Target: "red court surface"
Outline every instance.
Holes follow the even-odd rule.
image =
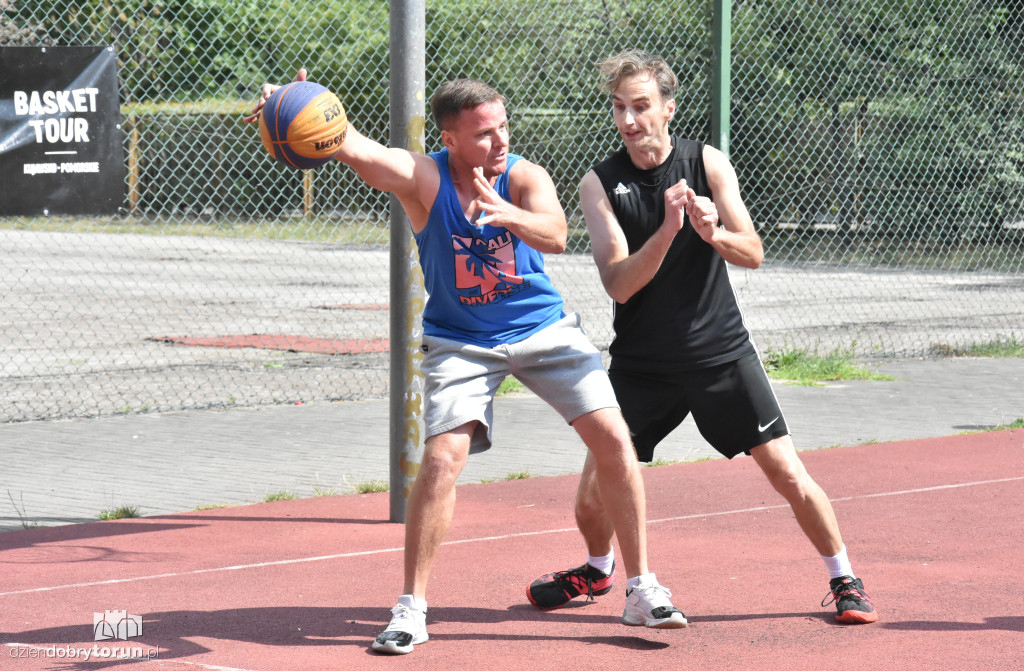
[[[251,334],[211,337],[181,336],[164,336],[151,338],[151,340],[186,346],[224,348],[232,349],[239,348],[252,348],[296,352],[306,352],[324,354],[339,354],[380,353],[389,351],[389,341],[385,339],[360,340],[346,339],[342,340],[278,334]]]
[[[459,487],[456,517],[430,582],[428,622],[430,640],[406,656],[379,656],[368,649],[400,591],[403,526],[387,522],[388,494],[305,499],[159,517],[10,532],[0,535],[0,669],[237,669],[274,671],[340,669],[811,669],[1024,669],[1024,604],[1019,585],[1024,547],[1024,431],[1016,430],[806,452],[801,457],[834,502],[855,567],[879,608],[881,620],[869,626],[836,625],[833,608],[818,607],[828,588],[824,566],[784,505],[749,458],[646,468],[651,566],[692,622],[688,629],[660,631],[620,625],[624,576],[618,568],[616,589],[595,602],[544,613],[527,606],[523,587],[540,573],[581,564],[586,557],[572,517],[575,475]],[[125,640],[93,640],[94,615],[110,610],[142,617],[143,634]],[[115,661],[117,654],[153,656],[147,662]]]

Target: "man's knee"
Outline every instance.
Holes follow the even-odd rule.
[[[769,442],[752,449],[751,454],[776,490],[783,494],[791,493],[799,494],[814,484],[796,452],[791,440],[787,436]]]
[[[576,419],[572,424],[594,457],[600,462],[610,459],[621,460],[626,457],[635,460],[635,456],[628,428],[618,408],[603,408],[589,413]]]
[[[458,477],[467,459],[473,426],[469,424],[448,432],[430,437],[426,442],[423,459],[418,477],[441,478]]]

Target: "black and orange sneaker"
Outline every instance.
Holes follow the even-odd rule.
[[[613,585],[613,578],[611,574],[605,574],[587,563],[577,568],[545,575],[538,578],[531,583],[527,590],[528,599],[536,607],[542,609],[555,609],[563,606],[576,597],[585,593],[589,602],[595,597],[605,594],[611,590]]]
[[[826,606],[830,603],[835,602],[837,609],[836,621],[851,624],[865,624],[877,621],[878,615],[860,579],[849,576],[841,576],[830,581],[830,592],[822,601],[822,606]]]

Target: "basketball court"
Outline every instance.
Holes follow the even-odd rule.
[[[403,526],[388,522],[388,494],[312,498],[163,516],[0,533],[0,649],[3,669],[199,669],[271,671],[384,668],[591,669],[597,668],[818,669],[854,664],[859,668],[1021,668],[1024,604],[1016,590],[1024,522],[1024,430],[1012,430],[804,452],[801,457],[834,502],[854,564],[882,615],[875,625],[845,626],[834,623],[834,608],[818,606],[828,587],[824,568],[785,506],[748,457],[646,468],[650,565],[692,623],[688,629],[659,631],[620,625],[624,577],[619,567],[614,591],[592,602],[543,613],[526,604],[524,586],[539,574],[580,564],[586,558],[571,514],[577,475],[460,486],[455,519],[429,585],[428,641],[406,656],[377,655],[368,644],[386,624],[401,586]],[[124,627],[97,641],[94,626],[120,616]]]

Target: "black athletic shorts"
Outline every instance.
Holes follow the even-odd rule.
[[[626,422],[630,429],[638,459],[644,462],[652,461],[655,446],[682,423],[691,412],[697,428],[710,445],[724,456],[730,458],[772,440],[790,434],[786,422],[762,364],[755,352],[735,361],[703,369],[667,374],[640,374],[611,368],[609,375]]]

